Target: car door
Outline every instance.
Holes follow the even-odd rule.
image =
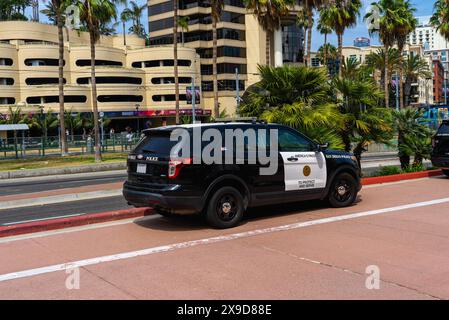
[[[284,172],[285,191],[306,190],[320,189],[325,188],[327,178],[326,161],[323,153],[315,150],[316,148],[313,143],[293,130],[285,128],[281,128],[278,133],[279,151],[283,162]]]

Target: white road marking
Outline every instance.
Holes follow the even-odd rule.
[[[6,226],[10,225],[21,224],[25,223],[42,221],[54,219],[64,218],[78,216],[86,214],[84,213],[80,213],[76,214],[72,214],[68,215],[56,216],[49,217],[36,219],[27,220],[11,222],[1,224],[1,226]]]
[[[433,200],[392,207],[367,211],[356,213],[332,217],[290,224],[274,227],[254,230],[243,232],[184,242],[166,245],[133,251],[104,256],[87,259],[26,270],[0,275],[0,282],[22,278],[30,277],[64,270],[72,268],[81,267],[119,260],[127,259],[186,248],[226,241],[266,234],[271,233],[296,229],[311,226],[352,219],[369,216],[415,208],[445,203],[449,202],[449,198],[442,198]]]

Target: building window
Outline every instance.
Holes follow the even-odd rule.
[[[221,91],[235,91],[236,89],[236,81],[234,80],[218,80],[218,90]],[[203,81],[202,84],[202,91],[208,92],[213,91],[213,81]],[[243,80],[239,80],[239,89],[240,91],[244,91],[245,89]]]
[[[9,58],[0,58],[0,66],[12,66],[13,64],[13,60]]]
[[[118,61],[106,60],[95,60],[95,66],[123,66],[122,62]],[[76,61],[76,65],[82,67],[87,66],[91,66],[91,60],[89,59],[80,59]]]
[[[174,84],[175,82],[175,81],[174,77],[156,77],[151,79],[152,84]],[[191,82],[191,77],[179,77],[178,80],[180,84],[190,84]]]
[[[12,97],[0,97],[0,105],[4,105],[15,104],[16,99]]]
[[[148,68],[157,67],[170,66],[174,66],[174,60],[172,59],[165,59],[163,60],[156,60],[140,61],[136,61],[132,63],[132,67],[137,68],[143,68],[141,67]],[[178,62],[178,66],[185,67],[187,67],[191,66],[192,61],[184,59],[179,59]]]
[[[59,78],[53,77],[42,77],[37,78],[27,78],[24,82],[28,85],[43,85],[58,84],[59,82]],[[66,79],[63,79],[64,84],[66,83]]]
[[[7,85],[9,86],[14,85],[14,79],[12,78],[0,78],[0,85]]]
[[[55,95],[51,96],[37,96],[27,97],[25,101],[29,104],[53,103],[59,103],[59,96]],[[87,101],[87,97],[83,95],[66,95],[68,96],[64,96],[64,102],[69,103],[84,103]]]
[[[237,57],[246,58],[246,48],[235,47],[229,46],[225,46],[221,47],[217,47],[217,57],[221,57],[225,56],[230,57]],[[201,49],[197,49],[197,53],[199,54],[201,58],[212,58],[213,56],[213,49],[211,48],[199,48]]]
[[[38,58],[31,58],[29,59],[25,59],[24,63],[25,63],[26,66],[34,66],[32,67],[39,66],[58,66],[59,64],[58,59],[54,59]],[[65,62],[64,60],[64,64],[65,66]]]
[[[101,77],[96,77],[96,83],[99,84],[134,84],[138,85],[142,84],[142,79],[137,77],[125,77],[111,76],[105,77],[107,76],[103,76]],[[82,85],[91,83],[90,82],[91,77],[83,77],[77,79],[77,84],[82,84]]]
[[[149,24],[149,31],[150,33],[156,31],[171,28],[173,28],[174,21],[172,16],[168,18],[154,21],[150,21]]]
[[[171,101],[175,101],[175,94],[167,94],[165,95],[154,95],[152,96],[152,100],[155,102],[162,102]],[[186,94],[180,94],[179,96],[179,100],[182,101],[186,101]]]
[[[103,103],[114,102],[142,102],[143,100],[143,96],[139,95],[99,95],[97,99],[98,101]]]
[[[244,74],[247,73],[246,69],[246,65],[242,64],[224,63],[221,63],[217,64],[217,73],[220,74],[227,73],[234,74],[236,67],[240,74]],[[213,66],[208,64],[202,64],[201,67],[201,74],[204,75],[212,75],[213,73]]]

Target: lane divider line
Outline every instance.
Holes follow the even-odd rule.
[[[317,225],[375,215],[434,205],[445,203],[449,202],[449,197],[427,201],[379,209],[314,220],[261,229],[254,230],[231,234],[184,242],[160,246],[139,250],[121,253],[58,264],[32,269],[9,273],[0,275],[0,282],[29,277],[75,268],[99,264],[114,261],[127,259],[186,248],[249,237],[271,233],[285,231]]]

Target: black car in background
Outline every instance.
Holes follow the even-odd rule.
[[[432,145],[433,149],[432,150],[431,159],[433,166],[437,167],[442,168],[443,173],[447,176],[449,176],[449,120],[444,120],[432,140]]]
[[[361,187],[360,176],[360,169],[355,158],[352,154],[343,151],[327,150],[327,145],[320,145],[292,128],[283,125],[262,123],[254,122],[223,122],[162,127],[146,130],[144,138],[128,156],[128,176],[123,188],[123,194],[129,204],[139,207],[153,207],[158,213],[165,215],[199,213],[205,216],[208,223],[214,227],[225,228],[236,226],[248,207],[252,207],[316,199],[327,200],[332,207],[342,207],[352,205]],[[278,136],[277,169],[272,175],[260,175],[260,168],[266,164],[244,162],[239,164],[238,158],[242,156],[234,151],[232,164],[205,164],[202,160],[198,164],[191,157],[173,160],[173,151],[177,142],[170,140],[171,132],[178,128],[186,129],[190,136],[190,147],[194,144],[193,133],[194,128],[203,132],[207,129],[213,129],[225,136],[230,129],[244,131],[248,129],[259,132],[275,129]],[[257,145],[250,145],[244,140],[244,153],[245,157],[263,147],[270,150],[270,142],[275,140],[257,133]],[[223,144],[219,153],[226,153],[227,149]],[[203,139],[200,148],[205,148],[207,144]]]

